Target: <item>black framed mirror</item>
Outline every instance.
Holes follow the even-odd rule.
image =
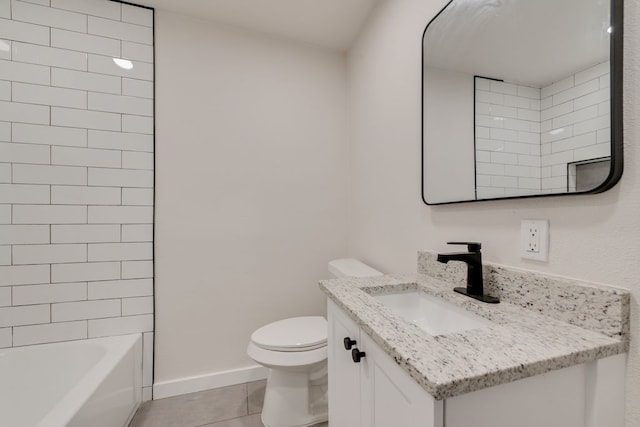
[[[623,170],[622,137],[622,86],[623,0],[452,0],[428,24],[423,35],[422,80],[422,196],[425,203],[431,205],[500,199],[598,193],[608,190],[619,181]]]

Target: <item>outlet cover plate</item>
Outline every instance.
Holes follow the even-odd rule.
[[[529,259],[539,261],[548,261],[549,243],[549,220],[522,220],[521,225],[520,252],[521,258]]]

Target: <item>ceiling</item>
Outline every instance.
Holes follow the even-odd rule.
[[[378,0],[179,0],[141,0],[136,3],[196,17],[206,20],[233,25],[274,35],[288,38],[336,50],[346,50],[351,44]]]
[[[455,0],[428,27],[424,41],[425,53],[424,57],[426,66],[485,76],[535,87],[542,87],[608,59],[610,36],[607,32],[610,22],[610,0]]]

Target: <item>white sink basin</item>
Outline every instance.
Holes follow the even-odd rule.
[[[492,324],[489,320],[474,314],[441,299],[419,291],[411,291],[399,293],[376,295],[372,296],[394,313],[415,324],[429,334],[434,336],[471,330],[488,326]]]

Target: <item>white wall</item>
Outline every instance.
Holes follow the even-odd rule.
[[[627,378],[627,427],[640,425],[640,360],[638,342],[640,338],[637,299],[640,295],[640,220],[637,215],[640,210],[640,155],[637,149],[640,137],[640,0],[625,1],[625,44],[624,105],[625,171],[619,184],[611,190],[599,195],[484,202],[456,205],[428,207],[420,199],[420,126],[421,38],[425,25],[446,2],[417,0],[382,0],[348,57],[349,90],[353,125],[350,163],[351,185],[349,203],[349,254],[387,272],[410,273],[416,270],[416,251],[420,249],[451,250],[444,243],[449,240],[476,240],[482,242],[485,258],[489,261],[625,287],[632,291],[632,336]],[[547,263],[529,262],[518,258],[519,224],[522,218],[548,218],[550,222],[550,257]]]
[[[144,387],[151,387],[153,312],[153,14],[150,10],[105,0],[87,3],[62,0],[31,2],[0,0],[0,225],[0,301],[0,348],[144,332]],[[132,68],[124,69],[116,66],[114,59],[130,59]],[[150,388],[145,388],[144,398],[150,398]]]
[[[157,64],[157,203],[156,220],[157,294],[156,383],[254,365],[245,353],[251,332],[261,325],[287,316],[324,314],[324,298],[316,282],[328,276],[326,261],[346,254],[346,226],[347,164],[346,69],[343,55],[258,34],[191,19],[162,10],[156,10]]]
[[[424,114],[425,118],[424,129],[424,197],[427,203],[438,203],[462,200],[474,200],[476,195],[475,187],[474,142],[474,112],[473,105],[474,91],[473,78],[471,74],[425,67],[424,90]],[[456,158],[454,162],[430,162],[429,159]]]

